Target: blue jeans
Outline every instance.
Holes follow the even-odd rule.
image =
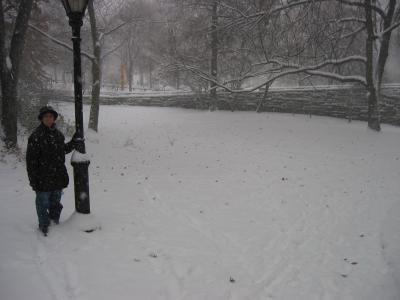
[[[39,223],[39,227],[45,227],[50,225],[50,219],[58,222],[61,214],[61,211],[63,207],[61,203],[60,204],[62,193],[61,189],[56,191],[44,192],[36,192],[36,207],[38,218]]]

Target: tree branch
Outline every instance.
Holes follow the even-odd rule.
[[[383,31],[376,35],[376,37],[380,39],[381,38],[386,34],[392,31],[398,27],[400,26],[400,21],[397,22],[393,24],[389,27]]]
[[[70,51],[73,51],[73,47],[66,43],[57,39],[54,37],[43,31],[37,27],[31,24],[28,24],[29,28],[35,31],[48,39],[54,43],[65,48],[66,49]],[[91,55],[84,51],[81,51],[81,54],[87,58],[92,61],[95,59],[94,56]]]
[[[33,0],[21,0],[19,5],[17,17],[15,21],[15,25],[10,45],[9,55],[12,65],[11,71],[14,77],[18,80],[18,76],[20,64],[20,60],[23,54],[24,46],[25,42],[25,38],[33,5]]]
[[[290,75],[302,73],[333,79],[345,83],[358,83],[366,86],[366,80],[362,76],[352,75],[345,76],[333,72],[329,72],[318,70],[329,65],[338,65],[351,62],[359,62],[366,63],[366,58],[361,56],[350,56],[345,58],[334,60],[327,60],[316,65],[308,66],[301,66],[294,64],[285,64],[275,60],[270,60],[269,64],[278,64],[282,68],[289,68],[290,70],[281,72],[271,77],[266,82],[265,80],[262,84],[245,91],[250,92],[260,89],[264,86],[272,84],[276,80],[282,77]],[[229,80],[223,84],[210,77],[205,73],[197,68],[181,64],[183,68],[193,73],[204,80],[215,83],[215,88],[220,87],[231,93],[240,93],[244,90],[234,90],[226,86],[226,84],[239,79]],[[260,72],[257,76],[268,74],[269,70],[263,73]],[[246,78],[242,78],[242,80],[248,78],[256,76],[247,75]]]
[[[124,43],[125,45],[125,41],[122,41],[119,45],[108,51],[102,56],[102,60],[103,59],[117,50],[123,46]]]
[[[341,3],[351,6],[355,6],[357,7],[364,8],[366,4],[356,1],[355,2],[350,0],[336,0],[339,1]],[[383,19],[386,18],[386,14],[384,10],[383,11],[380,7],[371,4],[370,6],[372,10],[373,10],[379,14]]]
[[[103,37],[111,34],[121,28],[128,24],[128,22],[123,22],[125,23],[122,23],[107,31],[101,34],[101,38],[99,40],[103,38]]]

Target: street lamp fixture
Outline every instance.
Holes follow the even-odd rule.
[[[71,161],[74,171],[75,208],[77,212],[85,214],[90,214],[89,182],[88,169],[90,162],[86,157],[86,152],[84,140],[83,111],[82,97],[83,99],[82,88],[81,53],[81,46],[80,48],[81,39],[80,34],[83,23],[83,19],[88,4],[90,0],[61,0],[69,19],[69,23],[72,29],[73,54],[74,68],[74,85],[75,107],[75,119],[76,133],[75,138],[79,141],[79,145],[76,150],[79,152],[79,156],[74,154]]]
[[[61,0],[67,13],[67,15],[68,15],[72,12],[84,14],[85,11],[89,1],[87,0]]]

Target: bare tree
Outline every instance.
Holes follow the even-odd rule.
[[[324,78],[344,83],[358,84],[364,86],[368,92],[368,106],[369,118],[368,125],[371,129],[380,130],[379,119],[379,105],[380,89],[387,59],[392,31],[400,25],[400,4],[395,0],[388,0],[385,6],[379,1],[356,1],[338,0],[333,1],[315,0],[299,0],[289,2],[271,1],[267,8],[255,5],[247,5],[245,11],[238,1],[222,1],[225,8],[232,12],[228,17],[229,21],[220,26],[221,30],[231,28],[240,28],[249,35],[253,34],[255,28],[264,22],[265,28],[262,33],[272,30],[273,19],[277,18],[279,22],[281,40],[277,42],[276,48],[280,51],[268,51],[264,45],[263,49],[264,55],[253,57],[257,60],[248,72],[239,78],[227,80],[218,80],[214,77],[198,72],[198,76],[213,83],[213,87],[217,86],[233,93],[242,91],[229,88],[229,83],[236,81],[247,81],[257,82],[247,91],[253,91],[266,86],[266,92],[271,84],[280,79],[301,74],[309,78],[314,77]],[[365,47],[360,47],[363,40]],[[261,36],[260,43],[264,40]]]
[[[96,9],[95,8],[93,1],[89,1],[88,9],[93,55],[85,51],[82,51],[82,56],[89,60],[92,66],[91,72],[92,76],[92,84],[91,95],[92,97],[89,121],[89,128],[98,132],[100,96],[102,81],[102,64],[105,58],[119,49],[123,44],[111,45],[109,49],[105,49],[105,41],[106,37],[116,32],[127,24],[121,21],[117,18],[113,18],[113,15],[117,14],[122,4],[121,2],[110,3],[99,1],[98,0]],[[72,48],[70,44],[61,40],[33,25],[29,23],[29,28],[67,50],[72,51]],[[103,27],[99,29],[98,21],[96,15],[96,10],[98,14],[102,16]],[[109,21],[109,19],[119,22],[116,24]]]
[[[213,0],[212,7],[210,35],[211,35],[210,48],[211,48],[210,69],[211,77],[215,80],[211,82],[210,91],[211,100],[210,109],[212,111],[216,110],[217,106],[217,86],[215,82],[218,81],[218,43],[219,45],[218,38],[218,0]]]
[[[88,10],[90,20],[91,36],[92,34],[93,54],[94,58],[92,60],[92,100],[89,121],[89,128],[97,131],[98,129],[100,99],[101,81],[101,58],[101,49],[99,33],[98,31],[94,6],[93,1],[89,1]]]
[[[102,2],[98,1],[97,11],[102,17],[103,29],[99,30],[97,22],[96,12],[93,1],[89,1],[88,10],[90,22],[90,29],[92,40],[93,57],[91,61],[92,63],[92,97],[89,121],[89,128],[95,131],[98,131],[100,100],[100,95],[102,83],[102,65],[105,58],[116,51],[122,46],[123,42],[117,45],[111,46],[111,49],[103,51],[106,37],[116,32],[126,25],[126,22],[120,22],[116,25],[112,24],[113,17],[117,14],[122,4],[117,2],[111,3]]]
[[[10,46],[8,50],[7,47],[4,12],[7,7],[3,6],[3,0],[0,0],[0,67],[1,77],[2,99],[2,123],[4,130],[4,139],[8,148],[15,148],[17,145],[17,92],[19,75],[20,63],[24,49],[25,37],[28,26],[29,19],[31,14],[33,4],[33,0],[21,0],[18,9],[14,27],[11,37]]]

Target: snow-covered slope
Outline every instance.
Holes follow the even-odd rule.
[[[381,134],[366,130],[366,124],[328,118],[242,112],[207,112],[175,109],[108,106],[100,108],[100,133],[89,132],[87,139],[91,159],[90,172],[92,217],[73,214],[73,186],[66,189],[63,198],[65,207],[60,225],[51,228],[47,239],[37,232],[33,193],[29,188],[23,163],[3,153],[0,164],[0,299],[8,300],[85,299],[169,299],[173,300],[184,299],[307,299],[400,299],[400,128],[384,126]],[[85,222],[99,222],[101,229],[91,233],[82,232]],[[66,104],[58,108],[72,118],[72,106]]]

